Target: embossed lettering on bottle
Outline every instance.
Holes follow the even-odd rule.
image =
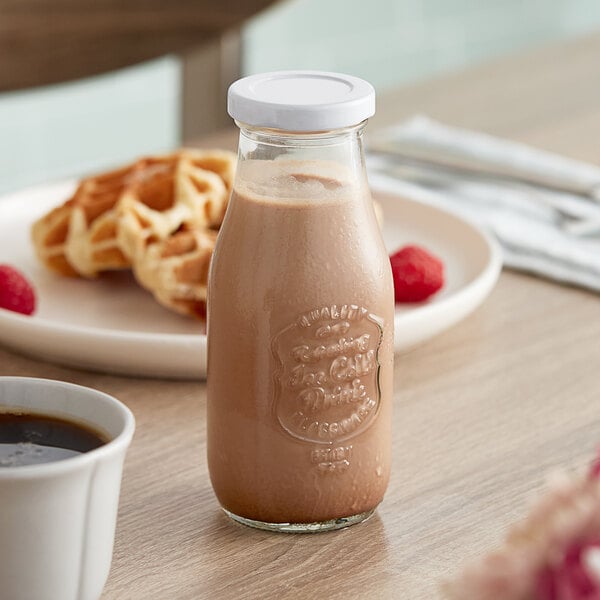
[[[344,304],[321,307],[303,314],[274,338],[273,350],[279,366],[275,376],[276,391],[274,410],[277,420],[286,432],[297,439],[317,444],[311,453],[311,461],[320,471],[329,472],[343,470],[349,466],[353,447],[347,442],[366,429],[374,420],[380,404],[379,365],[378,353],[382,337],[383,320],[362,307]]]

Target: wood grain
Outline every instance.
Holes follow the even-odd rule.
[[[238,26],[247,18],[269,5],[274,0],[221,0],[217,2],[205,0],[112,0],[0,0],[0,91],[50,84],[109,71],[170,53],[178,53],[217,37],[228,29]]]
[[[391,483],[385,501],[372,521],[338,532],[308,536],[271,534],[247,529],[228,521],[219,510],[209,482],[205,458],[205,388],[204,384],[121,378],[52,366],[0,349],[0,374],[23,375],[61,379],[99,388],[123,400],[137,416],[137,432],[126,463],[113,568],[102,600],[293,599],[301,598],[430,600],[439,598],[438,582],[458,568],[465,558],[476,555],[497,543],[507,525],[523,514],[530,494],[541,486],[545,472],[556,467],[586,462],[600,442],[600,303],[594,294],[506,271],[488,301],[467,320],[414,351],[397,356],[395,372],[394,459]],[[595,75],[600,42],[600,36],[516,58],[382,97],[379,102],[380,124],[422,110],[449,123],[478,127],[598,162],[600,149],[587,138],[598,137],[582,125],[600,121],[600,81]],[[522,89],[509,104],[491,100],[497,92],[515,87]],[[230,131],[205,143],[234,143],[235,135]]]

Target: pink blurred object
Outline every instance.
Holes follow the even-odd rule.
[[[537,576],[535,600],[600,600],[600,572],[594,573],[594,569],[585,558],[592,552],[600,552],[600,542],[591,542],[582,544],[573,544],[566,552],[561,562],[545,569]]]
[[[467,566],[457,578],[444,584],[445,597],[454,600],[600,600],[600,453],[588,472],[582,475],[556,474],[549,480],[549,491],[537,501],[524,521],[511,528],[502,547],[482,559]]]

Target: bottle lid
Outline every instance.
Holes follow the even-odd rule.
[[[228,90],[228,113],[236,120],[252,126],[279,129],[290,131],[321,131],[346,127],[355,125],[372,116],[375,111],[375,91],[372,85],[361,79],[350,75],[316,71],[279,71],[248,76],[233,83]]]

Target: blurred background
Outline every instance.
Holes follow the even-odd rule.
[[[596,0],[307,0],[223,2],[217,8],[201,0],[129,0],[70,1],[66,0],[0,0],[0,143],[0,192],[59,178],[76,176],[115,165],[142,154],[164,151],[229,124],[224,105],[227,85],[241,75],[276,69],[307,68],[348,72],[370,80],[379,92],[522,50],[590,32],[600,26],[600,3]]]

